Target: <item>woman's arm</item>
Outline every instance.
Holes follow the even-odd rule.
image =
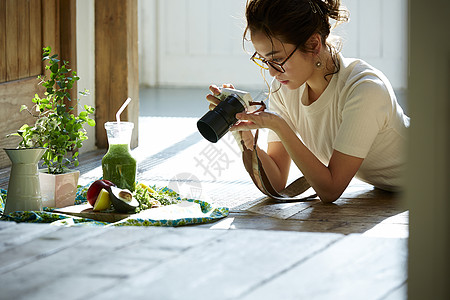
[[[332,202],[338,199],[358,170],[363,160],[363,159],[347,155],[335,150],[333,152],[328,166],[326,166],[302,143],[292,130],[285,128],[277,132],[292,159],[314,189],[323,202]]]
[[[237,114],[238,119],[244,121],[231,129],[236,130],[249,130],[259,128],[268,128],[274,131],[280,137],[283,147],[308,181],[314,189],[323,202],[332,202],[338,199],[356,173],[362,163],[363,159],[344,154],[334,150],[328,166],[326,166],[305,146],[284,120],[274,113],[266,112],[260,112],[255,114],[247,113]],[[282,156],[282,151],[278,148],[277,154]],[[284,161],[281,165],[284,173]],[[269,175],[270,170],[266,170]],[[272,158],[274,162],[277,160]],[[270,166],[270,163],[266,164]]]
[[[272,185],[277,191],[281,191],[286,185],[289,173],[290,168],[291,158],[281,142],[270,142],[268,145],[267,153],[258,147],[257,152],[266,173]]]

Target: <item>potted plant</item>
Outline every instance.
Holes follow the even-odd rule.
[[[79,106],[78,99],[71,99],[70,91],[79,79],[75,71],[70,70],[68,61],[60,61],[57,54],[51,54],[51,48],[47,47],[43,49],[43,61],[47,62],[45,68],[48,72],[48,76],[38,76],[39,82],[45,89],[42,99],[37,93],[32,100],[34,104],[32,108],[22,105],[20,111],[27,111],[36,118],[35,124],[31,126],[25,123],[14,135],[22,137],[18,148],[42,147],[47,149],[42,157],[44,169],[40,170],[39,175],[43,206],[63,207],[74,203],[79,174],[79,171],[73,171],[69,168],[78,166],[78,149],[82,147],[82,142],[88,138],[83,125],[95,126],[95,121],[88,116],[94,113],[92,106],[84,105],[84,109],[76,115],[73,108]],[[85,90],[79,93],[86,96],[89,92]],[[70,106],[65,104],[70,101]]]

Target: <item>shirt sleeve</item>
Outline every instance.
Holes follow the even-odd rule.
[[[379,78],[374,77],[367,78],[355,83],[353,88],[348,92],[347,100],[343,102],[343,106],[341,115],[342,121],[333,145],[334,149],[348,155],[362,158],[366,157],[378,133],[384,129],[388,123],[389,115],[392,110],[391,98],[387,89],[383,82]]]

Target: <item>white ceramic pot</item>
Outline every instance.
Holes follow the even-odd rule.
[[[42,203],[43,207],[55,207],[59,208],[74,205],[77,190],[78,180],[80,175],[80,171],[72,171],[67,173],[61,174],[50,174],[46,173],[46,169],[41,169],[39,173],[40,186],[42,199]]]
[[[28,148],[24,149],[4,149],[12,163],[9,181],[6,204],[4,213],[8,214],[15,211],[42,211],[42,206],[38,170],[38,162],[45,151],[45,148]]]

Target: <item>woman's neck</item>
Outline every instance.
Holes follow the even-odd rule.
[[[332,57],[330,52],[327,48],[319,57],[320,58],[321,66],[316,68],[315,72],[312,75],[307,81],[308,93],[308,103],[304,103],[305,105],[309,105],[316,101],[320,97],[327,87],[332,78],[333,75],[324,76],[334,72],[335,68]]]

